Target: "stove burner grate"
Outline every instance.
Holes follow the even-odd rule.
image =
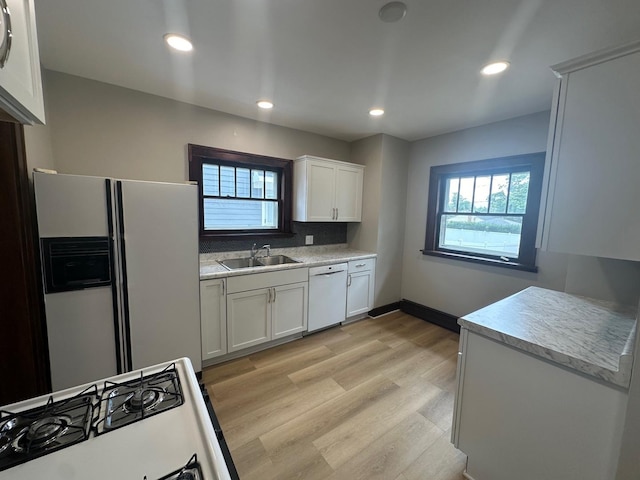
[[[142,371],[139,378],[121,383],[105,382],[104,389],[100,399],[101,407],[105,409],[103,417],[96,425],[96,435],[102,434],[178,406],[182,405],[184,401],[178,374],[174,363],[157,373],[144,376]]]
[[[186,465],[179,469],[167,475],[162,477],[157,480],[202,480],[203,476],[201,468],[199,463],[197,459],[197,454],[194,454],[189,460]],[[145,480],[148,478],[145,475]]]
[[[93,385],[75,396],[61,401],[54,402],[51,396],[45,405],[21,412],[0,411],[0,471],[63,448],[86,440],[89,436],[94,410],[94,402],[98,400],[97,386]]]
[[[17,433],[12,445],[16,452],[27,452],[43,448],[62,437],[68,430],[72,421],[70,417],[66,415],[61,416],[51,415],[34,421]]]
[[[128,413],[135,413],[144,410],[150,410],[163,401],[165,394],[165,390],[161,388],[153,387],[146,389],[137,389],[135,392],[128,396],[123,405],[124,411]]]

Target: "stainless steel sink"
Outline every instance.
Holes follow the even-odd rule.
[[[261,257],[256,260],[260,263],[265,266],[278,265],[296,263],[300,263],[300,262],[289,257],[284,255],[272,255],[274,256]]]
[[[220,264],[228,270],[232,270],[245,268],[260,267],[265,265],[259,263],[257,259],[249,257],[243,257],[241,258],[235,258],[223,260],[219,261]]]
[[[235,258],[217,261],[228,270],[233,270],[247,268],[260,267],[296,263],[301,263],[285,255],[272,255],[274,256],[260,257],[256,258],[248,257]]]

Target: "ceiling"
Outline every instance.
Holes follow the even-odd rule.
[[[405,0],[409,11],[398,23],[383,23],[377,16],[383,0],[35,0],[41,59],[44,68],[93,79],[221,111],[349,141],[380,133],[412,140],[549,109],[555,79],[548,66],[603,48],[640,38],[640,0]],[[165,32],[183,33],[192,39],[195,49],[188,54],[169,51],[162,39]],[[512,68],[498,77],[481,77],[479,69],[493,59],[509,59]],[[270,98],[276,105],[271,112],[258,111],[256,100]],[[387,112],[380,118],[369,117],[368,110],[377,105]]]

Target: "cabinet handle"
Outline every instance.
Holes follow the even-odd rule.
[[[277,289],[273,288],[273,300],[274,304],[276,300],[276,290]]]
[[[351,280],[352,282],[351,274],[349,274],[348,277],[348,281],[347,286],[351,286]]]
[[[225,294],[225,280],[223,279],[222,281],[222,285],[221,296],[224,296]]]
[[[356,264],[355,266],[356,268],[360,268],[366,266],[366,264],[364,263],[360,264]]]
[[[336,218],[334,219],[338,220],[339,216],[339,210],[340,209],[336,208]]]

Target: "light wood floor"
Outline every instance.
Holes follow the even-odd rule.
[[[205,369],[203,376],[239,473],[242,480],[305,479],[461,480],[466,457],[449,443],[453,407],[458,335],[398,311],[388,315],[326,330],[278,347]]]

